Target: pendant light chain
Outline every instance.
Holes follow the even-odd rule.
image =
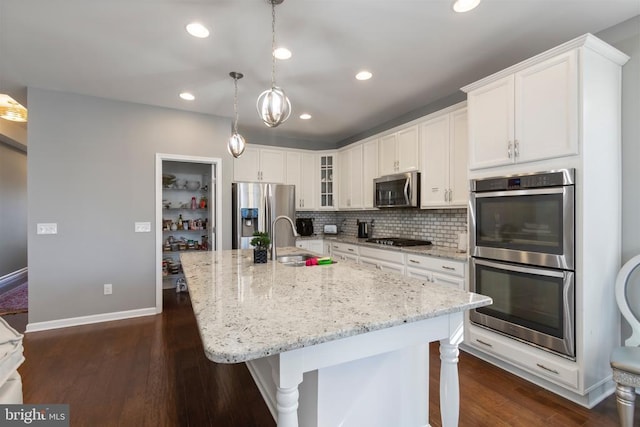
[[[275,69],[276,59],[274,55],[275,47],[275,22],[276,18],[275,11],[275,1],[271,0],[272,8],[272,47],[271,51],[272,61],[272,73],[271,77],[272,83],[272,88],[276,86],[275,79]]]
[[[237,83],[238,79],[237,75],[235,76],[234,77],[234,122],[233,133],[236,134],[238,133],[237,126],[238,128],[238,121],[239,117],[238,113],[237,104],[238,84]]]

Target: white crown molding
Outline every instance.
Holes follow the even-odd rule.
[[[528,59],[520,62],[514,65],[461,88],[461,90],[467,93],[522,70],[563,53],[582,47],[588,48],[596,52],[619,65],[623,65],[629,60],[629,56],[589,33],[587,33]]]

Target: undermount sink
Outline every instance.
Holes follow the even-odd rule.
[[[304,254],[295,254],[278,256],[277,261],[285,265],[292,266],[305,266],[307,260],[315,257],[310,254],[302,253]]]

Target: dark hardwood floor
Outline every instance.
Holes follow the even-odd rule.
[[[27,334],[24,339],[26,361],[19,370],[23,379],[24,403],[66,403],[70,405],[71,426],[159,426],[274,427],[275,423],[244,364],[230,365],[215,364],[205,358],[188,295],[165,290],[163,314],[155,316]],[[585,409],[462,352],[459,365],[461,396],[460,426],[618,426],[614,397],[610,397],[592,410]],[[439,360],[437,343],[431,345],[430,423],[434,427],[440,426],[438,391]]]

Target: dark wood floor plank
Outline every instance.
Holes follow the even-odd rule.
[[[199,427],[275,427],[275,423],[244,364],[231,365],[215,364],[205,357],[188,294],[164,291],[164,311],[161,315],[26,334],[24,341],[26,362],[20,368],[25,403],[70,403],[72,426]],[[461,396],[460,427],[546,426],[614,427],[618,425],[615,398],[611,396],[590,411],[466,353],[461,352],[459,366]],[[440,365],[438,343],[430,345],[430,422],[432,427],[440,427],[439,388],[439,373]],[[636,407],[637,421],[640,416]]]

